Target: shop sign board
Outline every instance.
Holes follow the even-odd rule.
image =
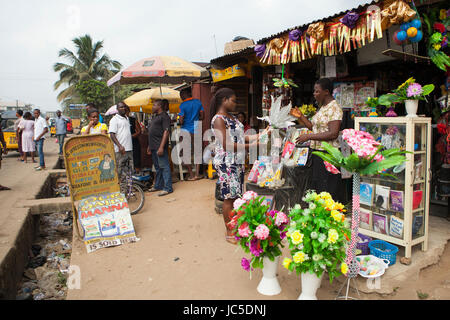
[[[225,69],[212,69],[210,70],[213,80],[213,82],[218,82],[230,79],[232,78],[246,76],[246,74],[245,69],[242,68],[237,64],[234,65]]]

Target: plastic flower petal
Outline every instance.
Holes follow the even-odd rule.
[[[336,230],[334,229],[330,229],[328,232],[328,237],[327,242],[331,244],[337,243],[335,242],[338,240],[339,236]]]
[[[290,237],[291,237],[292,243],[295,245],[297,245],[303,242],[303,239],[304,235],[302,234],[297,230],[296,231],[292,233]]]
[[[282,264],[284,268],[289,269],[290,264],[292,263],[292,259],[286,258],[284,259]]]
[[[324,164],[327,171],[333,174],[339,174],[340,172],[335,166],[326,161],[324,161]]]
[[[270,230],[269,229],[266,225],[262,224],[260,224],[256,229],[254,233],[257,239],[264,240],[265,240],[268,238]]]
[[[304,262],[306,257],[304,252],[300,251],[296,253],[293,257],[294,262],[296,263],[300,263]]]
[[[245,193],[244,194],[242,198],[243,200],[247,201],[247,202],[257,198],[258,196],[259,195],[255,192],[253,191],[248,191]]]
[[[343,275],[347,274],[348,270],[348,265],[346,263],[342,263],[341,266],[341,270],[342,274],[345,274]]]
[[[242,258],[241,263],[242,268],[246,271],[249,271],[250,269],[250,260],[246,259],[247,258]]]
[[[420,95],[421,93],[422,95],[423,90],[421,85],[417,83],[414,83],[409,86],[407,90],[407,97],[415,97]]]
[[[238,210],[242,205],[246,204],[246,201],[243,199],[238,199],[234,201],[233,206],[234,210]]]

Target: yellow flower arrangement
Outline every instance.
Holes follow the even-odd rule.
[[[305,253],[301,251],[300,251],[296,253],[293,257],[294,262],[296,263],[300,263],[304,262],[305,258]]]
[[[335,203],[332,199],[329,199],[325,201],[325,209],[330,211],[334,209]]]
[[[299,108],[302,113],[308,118],[312,117],[316,112],[317,110],[312,104],[308,105],[304,104]]]
[[[286,258],[284,259],[282,264],[284,268],[289,269],[289,267],[292,262],[292,260],[288,258]]]
[[[345,262],[341,264],[341,270],[342,274],[345,274],[343,275],[347,274],[348,270],[348,266]]]
[[[440,20],[445,20],[447,16],[447,11],[445,9],[441,9],[440,12],[440,16],[439,14]]]
[[[291,239],[293,244],[297,245],[303,242],[303,239],[304,235],[302,234],[297,230],[295,232],[291,234]]]
[[[322,192],[318,195],[323,199],[325,200],[329,200],[331,199],[332,201],[332,197],[330,193],[326,192]]]
[[[337,210],[332,210],[331,212],[331,216],[333,217],[335,221],[339,222],[342,221],[342,213],[341,213]]]
[[[441,45],[442,44],[438,43],[433,45],[435,50],[440,50],[441,49]]]
[[[337,243],[335,242],[338,240],[339,236],[336,230],[334,229],[330,229],[328,233],[328,237],[327,242],[331,244]]]

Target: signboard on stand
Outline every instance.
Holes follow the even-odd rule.
[[[98,134],[70,138],[64,145],[64,154],[66,171],[69,184],[73,210],[74,223],[78,232],[83,231],[83,239],[89,252],[106,247],[119,245],[124,243],[137,241],[127,201],[124,195],[120,193],[120,189],[116,167],[115,155],[113,143],[109,137],[105,135]]]

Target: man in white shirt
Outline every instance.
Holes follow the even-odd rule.
[[[40,160],[40,165],[34,168],[38,171],[44,170],[45,169],[45,165],[43,147],[45,138],[44,137],[45,135],[48,131],[48,126],[46,120],[42,117],[40,116],[41,114],[39,109],[35,109],[34,112],[35,121],[34,128],[34,141],[35,141],[39,156]]]
[[[117,166],[119,173],[119,180],[122,175],[123,171],[127,169],[127,160],[129,160],[128,164],[132,171],[134,170],[133,165],[133,152],[132,138],[130,124],[128,117],[126,115],[126,110],[127,106],[123,101],[117,104],[118,115],[117,113],[111,120],[109,124],[109,133],[111,138],[114,143],[115,152],[116,156]]]

